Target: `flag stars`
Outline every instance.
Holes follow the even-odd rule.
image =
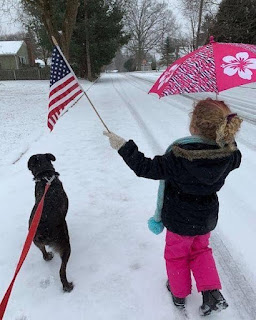
[[[59,52],[58,51],[56,47],[53,52],[52,58],[51,73],[50,80],[50,84],[51,86],[66,76],[70,73],[70,69],[67,67],[66,63]]]

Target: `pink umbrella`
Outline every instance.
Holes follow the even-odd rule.
[[[214,42],[214,38],[210,37],[210,43],[177,60],[165,70],[155,83],[149,92],[156,93],[161,97],[169,95],[185,93],[208,92],[218,92],[256,81],[256,45],[243,44],[239,43],[222,43]]]

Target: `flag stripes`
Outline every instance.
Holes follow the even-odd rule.
[[[65,107],[67,106],[72,102],[73,105],[74,101],[76,101],[79,99],[74,99],[78,97],[80,98],[81,94],[83,94],[83,93],[80,88],[79,91],[76,92],[66,100],[62,103],[57,106],[56,106],[49,112],[48,117],[48,126],[50,130],[52,130],[57,121],[62,114],[65,109],[65,112],[67,108]]]
[[[52,58],[51,70],[50,87],[49,97],[48,114],[48,127],[52,131],[56,123],[63,113],[67,111],[69,107],[73,105],[84,93],[77,80],[71,68],[65,59],[62,53],[58,47],[55,47],[53,51]]]
[[[64,78],[63,79],[64,82],[60,85],[57,84],[53,85],[49,94],[49,98],[50,98],[61,90],[68,86],[75,79],[73,75],[72,74],[70,75],[70,74],[68,75]]]
[[[49,105],[49,112],[61,103],[68,95],[74,91],[81,91],[79,84],[75,81],[74,81],[71,86],[68,87],[59,91],[51,100],[50,98]]]

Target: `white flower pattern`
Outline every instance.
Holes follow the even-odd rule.
[[[166,83],[167,83],[175,71],[179,66],[179,64],[174,64],[170,69],[163,74],[159,81],[159,84],[157,90],[158,90]]]
[[[222,64],[221,67],[224,68],[224,73],[229,76],[234,76],[237,72],[239,76],[239,77],[243,79],[250,80],[252,79],[253,71],[252,73],[251,69],[254,70],[256,69],[256,59],[254,58],[249,58],[249,56],[248,52],[238,52],[235,57],[233,56],[224,56],[223,61],[227,64]]]

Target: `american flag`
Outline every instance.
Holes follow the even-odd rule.
[[[58,47],[54,47],[52,55],[50,82],[49,104],[48,109],[48,128],[52,131],[54,126],[62,114],[66,112],[68,108],[77,102],[81,97],[84,93],[79,84],[77,79],[68,63],[63,55],[61,51]]]

